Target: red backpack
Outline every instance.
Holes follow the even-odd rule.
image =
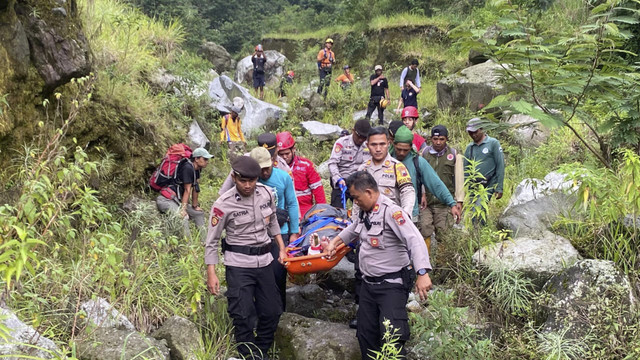
[[[188,160],[191,156],[193,151],[190,147],[181,143],[172,145],[167,151],[162,161],[149,180],[149,184],[152,189],[159,192],[167,198],[173,198],[176,194],[167,187],[176,183],[177,169],[182,162]]]

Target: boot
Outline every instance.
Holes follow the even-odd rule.
[[[428,251],[428,252],[431,257],[431,236],[427,236],[429,237],[424,238],[424,240],[426,244]]]

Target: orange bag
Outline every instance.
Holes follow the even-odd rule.
[[[293,275],[300,274],[313,273],[330,270],[340,262],[347,252],[351,251],[351,247],[347,246],[343,243],[342,243],[337,246],[335,256],[329,257],[323,254],[308,255],[297,257],[292,257],[284,259],[284,265],[288,272]]]

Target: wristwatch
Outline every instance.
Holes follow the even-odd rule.
[[[422,276],[428,273],[428,270],[426,268],[422,268],[417,271],[417,275]]]

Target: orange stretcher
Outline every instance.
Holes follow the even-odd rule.
[[[336,253],[331,257],[321,254],[309,255],[297,257],[284,258],[284,265],[288,272],[293,275],[312,273],[327,271],[331,269],[339,263],[342,259],[352,248],[341,242],[336,248]]]

